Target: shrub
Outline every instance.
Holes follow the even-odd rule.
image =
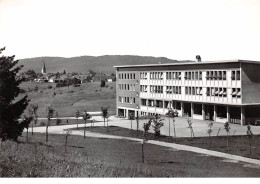
[[[163,118],[162,120],[159,114],[156,114],[153,120],[153,124],[155,124],[151,126],[154,128],[154,134],[157,138],[158,137],[162,134],[160,134],[160,128],[165,124],[161,121],[163,121]]]
[[[52,86],[50,85],[48,85],[48,89],[52,89]]]
[[[34,90],[36,93],[39,89],[38,86],[35,86]]]
[[[56,92],[53,92],[53,96],[57,95],[56,94]]]
[[[41,126],[45,126],[47,124],[45,122],[41,122],[40,125]]]
[[[67,85],[64,83],[57,83],[56,86],[57,88],[61,87],[65,87]]]
[[[105,80],[101,80],[100,88],[101,87],[105,87],[106,85],[106,84]]]

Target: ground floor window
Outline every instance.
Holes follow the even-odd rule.
[[[202,104],[194,104],[194,114],[202,115]]]
[[[181,102],[176,102],[176,110],[181,110]]]
[[[225,106],[216,106],[217,113],[217,117],[226,118],[227,118],[227,107]]]

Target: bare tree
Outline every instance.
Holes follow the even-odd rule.
[[[154,130],[154,134],[157,138],[158,137],[161,135],[160,128],[165,124],[161,121],[163,121],[163,118],[162,120],[159,114],[155,114],[154,118],[153,119],[153,125],[152,126]]]
[[[78,118],[80,117],[80,113],[79,110],[77,110],[75,115],[77,123],[77,130],[78,128]]]
[[[28,116],[24,115],[23,121],[25,125],[26,130],[27,128],[26,135],[26,141],[28,144],[28,137],[29,131],[28,133],[29,125],[33,119],[33,117],[32,116]]]
[[[71,129],[67,129],[66,131],[65,129],[65,153],[67,153],[67,147],[68,137],[72,134],[72,130]]]
[[[148,132],[150,128],[151,124],[153,121],[153,119],[150,119],[148,122],[143,124],[143,128],[144,130],[143,135],[142,150],[142,161],[144,164],[144,145],[147,141],[148,143]]]
[[[38,104],[30,104],[28,108],[29,116],[31,116],[33,118],[33,122],[31,124],[31,130],[32,132],[31,132],[33,136],[33,128],[35,123],[36,126],[38,119],[37,111],[38,109]]]
[[[247,127],[247,135],[249,140],[249,144],[250,156],[252,152],[252,143],[253,133],[252,133],[250,124],[248,124]]]
[[[209,135],[209,147],[211,150],[211,133],[213,132],[212,128],[213,124],[213,122],[209,122],[211,123],[208,123],[209,130],[208,128],[207,132]]]
[[[105,119],[107,119],[107,132],[108,130],[108,124],[109,112],[108,111],[109,107],[101,107],[101,115],[104,120],[104,128],[105,126]]]
[[[131,120],[131,131],[132,129],[132,122],[134,119],[134,113],[132,111],[129,115],[129,119]]]
[[[51,124],[51,119],[53,116],[55,111],[52,106],[48,106],[46,107],[46,111],[47,115],[46,113],[47,120],[46,127],[46,142],[48,142],[48,129]]]
[[[229,148],[229,138],[230,128],[231,130],[229,122],[226,122],[224,125],[224,129],[226,130],[227,136],[227,151]]]
[[[91,118],[91,115],[85,111],[83,115],[83,118],[85,122],[84,125],[84,138],[85,140],[86,126],[87,120]]]
[[[192,121],[188,118],[187,120],[188,126],[187,128],[189,128],[191,132],[191,138],[194,137],[195,137],[192,125]]]

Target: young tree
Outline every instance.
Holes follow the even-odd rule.
[[[101,117],[103,118],[104,122],[104,128],[105,126],[105,120],[108,119],[109,116],[108,111],[109,107],[101,107]]]
[[[175,133],[175,126],[174,121],[175,123],[174,116],[174,111],[171,109],[170,108],[166,114],[167,117],[168,115],[169,125],[169,137],[170,135],[170,123],[171,125],[170,121],[172,117],[173,119],[174,131]],[[174,133],[174,135],[175,135],[175,134]]]
[[[84,127],[84,140],[85,138],[86,128],[86,124],[87,120],[91,118],[91,115],[85,111],[83,115],[83,118],[85,122]]]
[[[65,129],[65,153],[67,153],[67,147],[68,137],[72,134],[72,130],[71,129],[67,129],[66,131]]]
[[[132,122],[134,119],[134,113],[132,111],[129,115],[129,119],[131,120],[131,131],[132,129]]]
[[[78,118],[80,117],[80,113],[79,110],[77,110],[75,115],[77,122],[77,130],[78,128]]]
[[[208,128],[207,132],[209,135],[209,147],[211,150],[211,133],[213,132],[212,128],[213,124],[213,122],[209,122],[211,123],[208,123],[209,130]]]
[[[154,129],[155,136],[158,137],[162,134],[160,134],[160,128],[165,124],[161,121],[163,121],[163,118],[162,120],[159,114],[155,114],[154,118],[153,119],[153,125],[152,126]]]
[[[187,120],[188,126],[187,128],[189,128],[191,132],[191,138],[194,137],[195,137],[192,125],[192,121],[188,118]]]
[[[0,94],[0,137],[3,141],[6,139],[11,139],[17,141],[18,138],[22,133],[27,124],[24,120],[20,122],[18,120],[26,108],[29,102],[27,95],[26,95],[19,100],[15,101],[16,98],[19,94],[21,90],[19,86],[23,79],[18,79],[17,74],[23,66],[16,66],[19,61],[14,61],[14,56],[0,56]],[[0,48],[0,55],[6,49],[4,48]]]
[[[30,115],[33,119],[33,122],[31,124],[31,128],[32,132],[31,132],[33,136],[33,131],[34,123],[36,126],[38,119],[37,111],[38,109],[38,105],[36,104],[30,104],[28,108],[29,113],[29,117]]]
[[[229,122],[226,122],[224,125],[224,129],[226,130],[227,136],[227,151],[229,148],[229,138],[230,128],[231,130]]]
[[[51,119],[53,116],[55,111],[52,106],[48,106],[46,107],[46,111],[47,115],[46,113],[47,120],[46,127],[46,142],[48,142],[48,129],[51,124]]]
[[[249,144],[250,156],[252,152],[252,143],[253,133],[252,133],[250,124],[248,124],[247,127],[247,135],[249,140]]]
[[[59,115],[57,111],[56,113],[56,125],[62,124],[61,123],[61,118],[60,120]]]
[[[26,130],[27,128],[26,135],[26,140],[28,144],[28,137],[29,131],[28,133],[29,125],[33,119],[33,117],[32,116],[28,116],[24,115],[24,119],[23,119],[25,126]]]
[[[144,130],[143,135],[142,150],[142,161],[144,164],[144,145],[147,141],[148,143],[148,132],[150,129],[151,124],[153,121],[153,119],[150,119],[148,122],[143,124],[143,128]]]

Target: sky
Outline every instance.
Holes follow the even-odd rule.
[[[5,55],[16,55],[16,59],[46,56],[70,57],[86,55],[96,56],[105,55],[135,55],[161,57],[166,57],[171,59],[186,60],[195,60],[195,55],[201,55],[202,60],[220,60],[239,59],[256,60],[260,61],[260,0],[0,0],[0,47],[6,46]]]

